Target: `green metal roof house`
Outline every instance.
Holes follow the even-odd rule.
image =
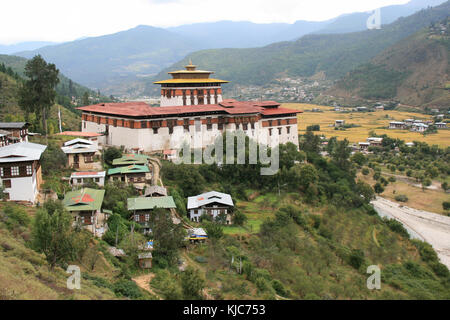
[[[149,220],[150,222],[150,215],[153,209],[160,208],[168,210],[176,208],[176,206],[172,196],[166,196],[164,197],[150,197],[152,198],[145,197],[133,198],[129,198],[127,206],[129,211],[133,211],[132,218],[135,222],[139,223],[143,229],[144,234],[149,233],[150,231]]]
[[[113,166],[119,166],[138,165],[144,165],[148,164],[149,158],[150,157],[145,155],[139,154],[125,154],[120,158],[114,159],[112,163]]]
[[[145,183],[145,181],[151,179],[150,170],[147,165],[131,165],[109,169],[107,174],[110,176],[110,180],[115,181],[121,181],[127,183],[129,182],[134,183]]]
[[[128,201],[128,210],[132,211],[133,210],[151,210],[155,208],[162,208],[167,209],[176,208],[176,206],[172,196],[166,196],[162,197],[155,197],[147,198],[149,197],[129,198]]]
[[[79,223],[90,231],[95,235],[103,232],[106,225],[106,220],[103,214],[101,214],[101,209],[105,193],[105,190],[99,190],[88,188],[84,188],[79,190],[68,192],[65,196],[63,203],[64,207],[73,215],[76,223]]]

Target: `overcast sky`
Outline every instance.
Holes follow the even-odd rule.
[[[0,44],[11,44],[24,41],[53,41],[57,42],[68,41],[87,36],[96,36],[113,33],[132,28],[138,25],[150,25],[160,27],[165,27],[200,22],[208,22],[224,20],[243,21],[251,21],[257,23],[283,22],[290,23],[300,20],[320,21],[332,18],[344,13],[372,10],[386,5],[406,3],[410,0],[0,0]]]

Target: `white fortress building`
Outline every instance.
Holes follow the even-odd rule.
[[[161,107],[152,107],[144,102],[106,103],[77,108],[82,111],[82,131],[100,133],[99,142],[104,145],[123,146],[128,149],[139,150],[143,152],[159,152],[171,149],[178,149],[186,142],[196,148],[203,148],[214,143],[215,139],[225,132],[231,132],[242,131],[248,136],[259,143],[272,147],[290,142],[298,146],[298,137],[297,114],[301,112],[291,109],[281,108],[279,103],[272,101],[250,101],[244,102],[231,99],[223,100],[220,85],[228,81],[208,78],[212,72],[196,70],[192,63],[186,67],[186,71],[180,71],[170,72],[174,79],[154,82],[162,86]]]

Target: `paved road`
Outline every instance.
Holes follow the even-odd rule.
[[[382,215],[387,215],[399,221],[415,236],[431,244],[437,253],[442,263],[446,265],[450,270],[450,217],[445,216],[425,211],[415,209],[404,206],[402,207],[398,204],[378,196],[372,203],[377,211]]]

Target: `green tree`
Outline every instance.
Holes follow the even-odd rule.
[[[163,257],[170,264],[175,264],[178,251],[183,244],[183,241],[186,234],[181,224],[174,224],[172,218],[171,214],[169,211],[162,209],[155,209],[151,216],[151,221],[153,236],[155,243],[153,252],[155,256]]]
[[[43,131],[47,136],[47,119],[49,108],[55,103],[56,93],[55,88],[59,81],[59,71],[54,64],[48,64],[39,54],[32,59],[28,61],[25,67],[25,74],[28,78],[19,90],[19,105],[25,112],[28,119],[28,114],[33,113],[40,119],[42,119]]]
[[[122,156],[122,151],[120,148],[114,147],[108,147],[104,152],[104,161],[109,164],[111,165],[114,159],[121,158]]]
[[[334,163],[341,169],[345,171],[349,171],[350,167],[350,163],[348,159],[349,159],[351,153],[351,149],[349,146],[349,141],[346,139],[337,142],[331,153],[331,157]]]
[[[220,224],[216,222],[205,222],[205,228],[209,238],[213,241],[215,241],[223,237],[223,226]]]
[[[367,159],[366,158],[361,152],[357,152],[351,157],[351,161],[355,163],[356,163],[361,166],[366,163]]]
[[[431,179],[427,178],[424,178],[424,176],[421,180],[422,190],[425,191],[425,189],[431,185],[432,183]]]
[[[450,202],[448,201],[444,201],[442,204],[444,210],[448,211],[449,209],[450,211]]]
[[[73,243],[74,237],[74,233],[71,226],[73,220],[71,216],[67,211],[58,209],[50,215],[45,209],[40,209],[36,214],[34,223],[32,229],[32,238],[34,248],[39,252],[43,252],[52,269],[57,265],[61,265],[67,262],[74,257],[75,253]]]
[[[377,182],[374,186],[374,189],[375,193],[380,194],[384,192],[384,187],[380,184],[382,183]]]
[[[83,95],[82,102],[83,106],[91,105],[90,104],[89,93],[86,91]]]
[[[198,299],[202,299],[202,291],[205,286],[205,281],[198,270],[191,267],[188,267],[181,275],[181,284],[183,293],[185,299],[189,300]]]

